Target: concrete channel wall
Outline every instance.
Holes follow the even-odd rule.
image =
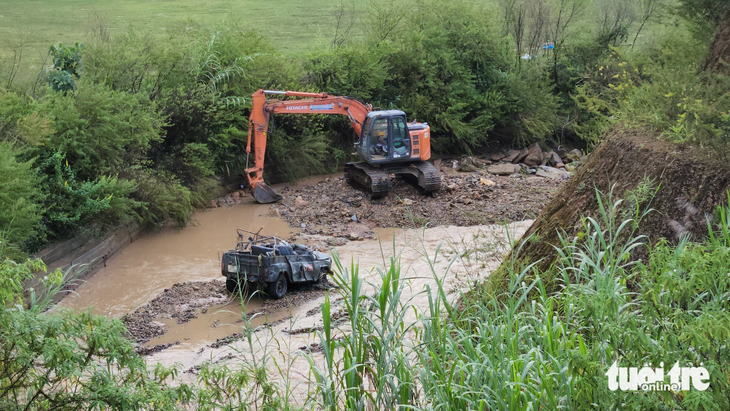
[[[102,238],[95,238],[90,234],[86,233],[46,248],[34,256],[43,260],[48,267],[48,273],[58,268],[65,272],[73,267],[73,271],[76,277],[87,277],[94,274],[100,269],[106,266],[106,262],[127,245],[139,238],[146,231],[145,227],[141,227],[136,224],[122,224]]]

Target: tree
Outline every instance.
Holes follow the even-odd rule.
[[[677,8],[679,14],[692,24],[694,33],[697,37],[703,40],[708,40],[712,37],[720,23],[726,11],[730,7],[730,3],[726,0],[679,0],[679,4]]]
[[[42,215],[41,203],[44,198],[39,189],[39,181],[32,167],[32,161],[20,162],[15,158],[18,152],[11,142],[0,142],[0,211],[0,242],[8,242],[17,246],[35,233]]]

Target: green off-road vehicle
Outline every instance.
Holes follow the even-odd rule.
[[[279,299],[285,295],[289,284],[298,283],[316,283],[322,280],[331,269],[331,259],[329,255],[311,249],[301,244],[290,244],[280,238],[264,236],[254,232],[238,229],[238,241],[235,249],[224,253],[222,257],[221,266],[222,274],[226,279],[226,286],[229,292],[237,293],[240,286],[246,285],[251,289],[262,288],[270,298]]]

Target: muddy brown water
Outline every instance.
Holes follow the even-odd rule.
[[[242,202],[232,206],[207,210],[196,213],[190,225],[182,229],[170,225],[159,231],[149,233],[129,245],[108,262],[106,266],[82,284],[75,292],[62,300],[61,305],[78,310],[90,307],[94,313],[119,317],[146,303],[167,288],[179,282],[222,279],[220,271],[220,256],[236,244],[236,228],[256,231],[263,227],[266,234],[287,237],[297,231],[280,218],[268,217],[269,206],[255,203],[252,197],[247,197]],[[251,303],[251,310],[260,306],[262,301],[254,299]],[[240,304],[237,312],[240,317]]]

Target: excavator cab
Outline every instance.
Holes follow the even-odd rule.
[[[362,129],[360,138],[355,145],[357,151],[361,158],[371,164],[388,163],[412,160],[412,144],[405,113],[399,110],[389,110],[385,111],[375,111],[368,113]]]

